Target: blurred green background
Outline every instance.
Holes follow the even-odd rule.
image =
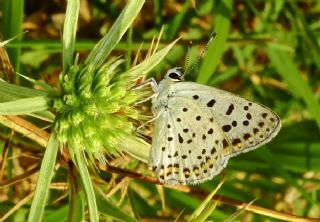
[[[178,37],[182,38],[161,64],[149,74],[160,81],[167,69],[178,66],[184,67],[187,59],[190,65],[195,62],[213,32],[217,32],[217,36],[209,46],[200,64],[186,79],[223,89],[268,106],[280,116],[283,122],[283,127],[277,137],[270,143],[254,151],[241,155],[230,160],[225,171],[227,175],[226,180],[217,193],[225,197],[247,203],[257,198],[253,205],[299,216],[316,218],[320,217],[319,193],[320,177],[320,107],[319,103],[320,91],[320,1],[283,1],[279,0],[259,1],[241,0],[237,1],[225,0],[218,1],[204,0],[198,1],[148,0],[129,31],[116,48],[112,56],[124,56],[128,69],[143,41],[138,62],[142,60],[150,46],[152,38],[159,33],[163,26],[164,30],[160,46],[168,44]],[[1,10],[1,32],[3,41],[24,31],[28,31],[6,46],[12,64],[17,72],[58,87],[58,75],[61,70],[61,33],[66,5],[66,1],[58,0],[29,1],[17,0],[12,4],[5,0],[0,2]],[[137,179],[131,180],[121,176],[112,181],[110,173],[100,175],[108,182],[106,190],[112,202],[122,210],[142,221],[172,221],[180,215],[179,220],[184,221],[199,205],[204,197],[197,195],[212,191],[218,185],[219,176],[208,182],[197,186],[197,191],[182,192],[175,189],[159,187]],[[79,54],[79,60],[83,59],[96,42],[108,31],[125,5],[127,1],[83,0],[81,4],[76,49]],[[9,153],[12,158],[7,159],[1,170],[1,179],[17,176],[41,161],[42,149],[27,141],[20,135],[15,135]],[[67,217],[67,209],[68,199],[66,189],[67,172],[64,165],[58,168],[44,221],[65,221]],[[33,187],[37,177],[33,176],[13,185],[0,188],[0,215],[4,214],[27,195]],[[127,157],[114,161],[115,165],[147,175],[152,175],[145,165]],[[228,204],[220,202],[209,218],[215,221],[221,221],[238,210]],[[276,215],[269,217],[248,211],[244,211],[237,217],[238,221],[278,221]],[[21,222],[28,212],[29,202],[16,211],[8,220]],[[1,146],[3,147],[9,133],[8,129],[1,127]],[[12,77],[15,83],[32,87],[29,83],[16,75]],[[188,59],[187,53],[190,40],[192,44]],[[37,123],[40,127],[45,127],[45,123]],[[106,216],[105,221],[113,220]],[[7,79],[3,73],[2,78]]]

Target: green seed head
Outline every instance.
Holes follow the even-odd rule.
[[[118,70],[121,60],[113,59],[102,66],[97,68],[90,65],[75,65],[70,68],[69,72],[60,77],[61,89],[61,95],[54,100],[54,107],[58,114],[55,122],[54,127],[59,139],[63,143],[67,143],[72,154],[75,149],[80,149],[87,152],[89,159],[97,159],[103,162],[106,161],[105,156],[117,156],[122,153],[125,148],[125,144],[128,144],[128,140],[136,139],[134,123],[141,121],[145,118],[134,104],[142,100],[151,95],[151,91],[146,91],[146,89],[133,89],[137,76],[130,77],[130,72],[123,76]]]

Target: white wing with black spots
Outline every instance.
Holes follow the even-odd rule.
[[[279,131],[281,127],[281,119],[271,110],[264,106],[245,99],[226,91],[203,85],[189,82],[177,82],[172,88],[172,94],[176,97],[188,98],[193,99],[202,110],[205,110],[211,114],[216,124],[221,128],[224,135],[224,156],[231,157],[243,152],[247,152],[256,148],[270,141]]]
[[[210,179],[221,171],[224,167],[227,159],[223,157],[223,135],[220,128],[214,123],[210,113],[204,111],[191,100],[187,98],[175,97],[170,97],[168,101],[167,107],[163,108],[160,116],[154,121],[154,129],[157,133],[157,136],[153,138],[152,149],[149,165],[157,174],[161,182],[172,184],[196,184]]]
[[[252,150],[270,141],[278,132],[281,126],[280,118],[272,111],[268,108],[225,91],[191,82],[181,82],[181,74],[177,68],[168,71],[166,76],[158,85],[153,87],[156,95],[152,102],[152,110],[155,118],[154,123],[154,130],[149,165],[156,173],[160,181],[171,184],[196,184],[210,179],[221,171],[225,166],[229,158],[238,154]]]

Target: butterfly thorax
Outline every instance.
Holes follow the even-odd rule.
[[[152,110],[154,114],[160,113],[158,112],[163,109],[168,109],[168,102],[170,98],[174,96],[173,93],[173,87],[176,82],[180,82],[182,80],[181,77],[182,75],[177,66],[176,68],[170,69],[166,74],[164,79],[160,81],[157,87],[157,92],[155,93],[159,94],[154,98],[152,105],[153,103]]]
[[[156,98],[154,98],[154,100],[152,108],[153,113],[156,114],[161,110],[165,108],[168,108],[168,102],[170,98],[171,96],[172,98],[172,86],[176,83],[170,80],[164,79],[163,80],[159,82],[157,89],[158,89],[158,94]]]

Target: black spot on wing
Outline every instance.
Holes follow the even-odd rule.
[[[207,107],[213,107],[216,102],[216,101],[217,100],[213,99],[211,100],[207,103]]]
[[[222,128],[224,132],[229,132],[231,129],[231,125],[224,125]]]
[[[179,141],[179,143],[183,143],[184,140],[183,139],[181,135],[180,136],[180,132],[178,135]]]
[[[187,155],[182,155],[182,157],[181,155],[182,159],[186,159],[187,157]]]
[[[234,105],[232,104],[230,104],[226,113],[226,115],[231,115],[234,109]]]

